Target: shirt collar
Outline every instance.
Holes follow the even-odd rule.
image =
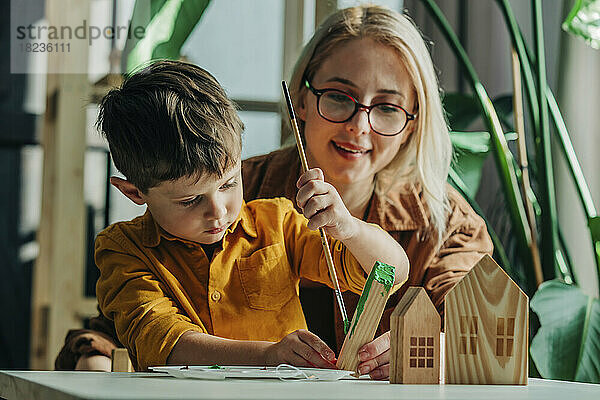
[[[163,231],[160,227],[155,221],[152,216],[148,208],[142,218],[142,242],[144,246],[149,247],[154,247],[158,245],[160,241],[160,231]]]
[[[226,231],[230,233],[234,232],[239,223],[249,237],[257,238],[258,236],[256,229],[255,220],[250,210],[247,206],[245,201],[243,201],[240,213],[234,222]]]
[[[145,247],[157,247],[162,238],[172,241],[180,241],[189,244],[197,244],[197,243],[175,236],[162,229],[158,223],[156,222],[148,209],[142,218],[142,242]],[[254,218],[245,202],[243,202],[240,213],[236,219],[227,230],[225,235],[234,232],[238,225],[239,224],[250,237],[257,238],[257,233]]]

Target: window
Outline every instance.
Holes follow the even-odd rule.
[[[501,357],[512,357],[513,353],[514,339],[514,335],[515,317],[502,318],[504,317],[497,317],[497,333],[496,356]]]
[[[460,316],[460,341],[459,354],[477,354],[477,345],[478,323],[478,317],[474,316]]]
[[[434,364],[434,337],[414,337],[410,337],[409,362],[410,368],[433,368]]]
[[[182,48],[182,53],[192,62],[197,64],[211,72],[225,89],[227,93],[242,109],[240,116],[246,128],[243,137],[242,159],[267,153],[280,147],[281,123],[279,113],[279,102],[281,95],[281,80],[283,76],[284,16],[285,2],[278,0],[266,0],[249,2],[245,0],[220,0],[211,2],[194,30]]]

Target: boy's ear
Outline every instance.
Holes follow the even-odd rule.
[[[132,183],[124,179],[117,177],[110,177],[110,183],[121,192],[128,198],[136,204],[141,205],[146,203],[139,189]]]

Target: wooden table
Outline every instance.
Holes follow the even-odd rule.
[[[345,380],[330,382],[282,381],[267,379],[229,379],[222,381],[179,379],[142,373],[66,372],[16,371],[0,371],[0,397],[8,400],[19,399],[33,400],[78,399],[108,400],[119,399],[283,399],[362,399],[482,399],[486,400],[555,399],[600,399],[600,385],[543,380],[530,378],[527,386],[404,385],[393,385],[386,382],[378,382],[367,380]]]

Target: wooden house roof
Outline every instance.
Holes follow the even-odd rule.
[[[432,313],[438,314],[436,309],[423,287],[409,287],[408,289],[399,302],[392,313],[392,317],[404,317],[409,311],[413,305],[417,304],[421,304]]]
[[[486,291],[488,298],[493,299],[501,300],[510,285],[518,290],[519,295],[527,298],[527,296],[520,288],[492,258],[487,254],[482,257],[472,269],[447,293],[446,297],[458,296],[463,291],[459,289],[473,281],[479,281],[480,285],[476,285]]]

